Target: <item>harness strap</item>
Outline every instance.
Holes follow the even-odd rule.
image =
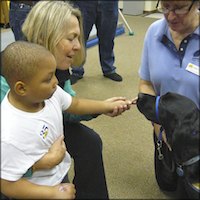
[[[159,120],[159,107],[158,109],[159,106],[160,96],[157,96],[156,99],[155,112],[156,110],[156,118],[158,122]]]
[[[156,145],[157,143],[158,158],[161,162],[162,160],[163,165],[164,165],[166,170],[170,172],[174,172],[175,168],[175,164],[173,160],[172,159],[171,168],[169,167],[165,161],[164,156],[162,153],[161,148],[162,150],[162,136],[164,129],[161,125],[160,130],[157,142]],[[159,120],[159,106],[160,96],[157,96],[156,99],[155,106],[156,118],[158,122]]]

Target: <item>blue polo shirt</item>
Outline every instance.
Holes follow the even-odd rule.
[[[143,52],[141,64],[139,71],[139,75],[141,79],[151,82],[157,95],[163,95],[168,92],[173,92],[178,93],[187,97],[193,100],[199,108],[199,77],[199,59],[200,49],[199,45],[200,39],[200,26],[190,35],[184,39],[181,43],[179,50],[177,50],[173,42],[167,23],[165,19],[161,19],[153,23],[149,28],[145,36]]]

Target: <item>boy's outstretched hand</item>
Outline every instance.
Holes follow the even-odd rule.
[[[111,97],[113,98],[106,99],[105,102],[109,102],[109,103],[113,104],[114,108],[113,106],[113,111],[108,113],[104,113],[107,115],[111,117],[114,117],[122,114],[124,111],[129,110],[132,104],[132,101],[126,99],[126,97]]]

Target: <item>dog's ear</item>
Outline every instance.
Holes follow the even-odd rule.
[[[169,92],[162,96],[161,95],[159,106],[159,120],[162,125],[167,132],[172,133],[176,126],[180,124],[186,117],[187,116],[193,113],[197,108],[197,107],[193,101],[186,97],[175,93],[174,93]]]
[[[159,123],[157,119],[156,118],[155,104],[156,100],[156,96],[154,96],[147,94],[143,93],[139,93],[138,96],[137,103],[137,107],[140,112],[149,120],[156,123]]]
[[[199,112],[200,112],[197,108],[194,112],[189,114],[185,116],[185,118],[181,120],[181,124],[175,128],[174,132],[172,135],[172,147],[174,154],[175,162],[181,164],[186,161],[198,155],[199,155],[199,145],[200,133],[199,126],[200,128],[199,116]],[[191,182],[199,182],[199,161],[195,163],[184,167],[184,176]]]
[[[172,136],[172,145],[177,158],[178,158],[183,161],[188,159],[191,157],[199,154],[199,141],[200,131],[199,112],[200,112],[198,108],[195,109],[197,110],[194,110],[183,117],[180,122],[178,126],[177,125]]]

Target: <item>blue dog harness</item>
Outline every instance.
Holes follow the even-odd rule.
[[[161,151],[162,145],[162,134],[164,130],[162,126],[161,125],[160,130],[157,142],[158,157],[159,160],[163,160],[164,157]],[[158,122],[159,120],[159,111],[158,107],[159,107],[160,96],[157,96],[156,99],[155,112],[156,110],[156,118]]]

